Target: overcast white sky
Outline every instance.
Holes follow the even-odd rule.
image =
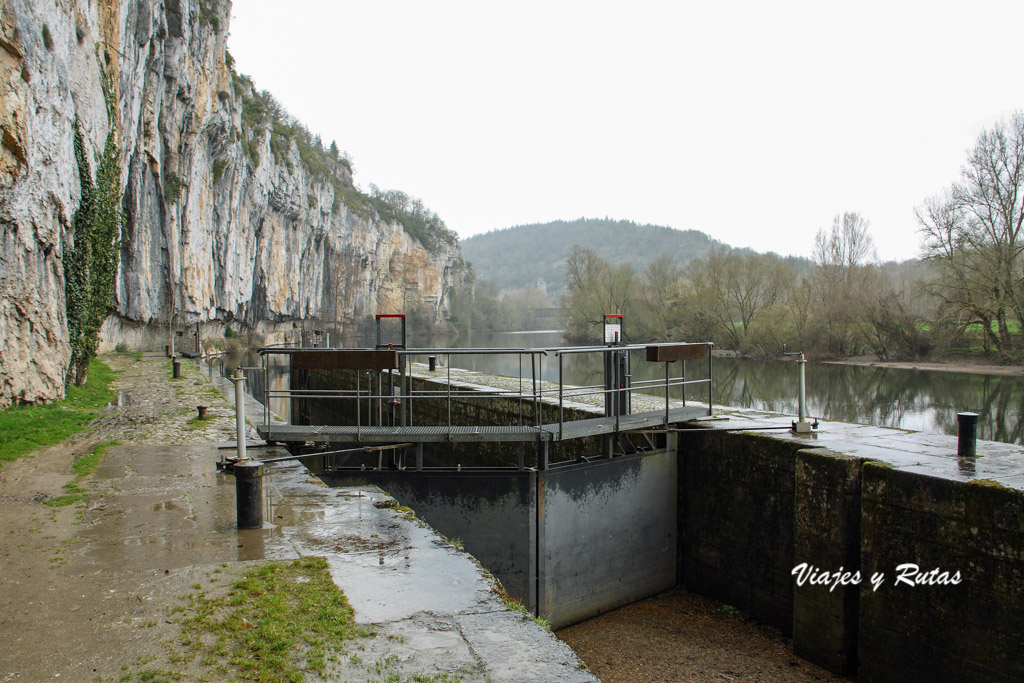
[[[1024,2],[687,2],[358,0],[235,0],[228,44],[240,72],[248,74],[328,144],[332,139],[353,158],[357,185],[399,189],[420,198],[462,237],[516,224],[604,216],[704,231],[730,245],[809,256],[815,233],[842,211],[858,211],[868,220],[881,259],[906,259],[919,254],[914,207],[953,182],[979,133],[1024,105],[1024,84],[1019,33],[1024,21]]]

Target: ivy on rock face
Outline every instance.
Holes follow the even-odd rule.
[[[93,181],[78,117],[74,122],[74,147],[81,188],[81,201],[72,221],[71,239],[64,251],[64,267],[67,323],[71,354],[66,383],[81,385],[85,380],[89,363],[96,354],[99,329],[114,303],[114,281],[119,261],[120,235],[126,219],[122,209],[122,193],[120,185],[119,147],[116,128],[116,101],[112,79],[104,72],[102,80],[110,127]]]

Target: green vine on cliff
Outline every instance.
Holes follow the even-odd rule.
[[[102,82],[110,129],[93,179],[80,123],[77,116],[74,123],[74,149],[81,187],[81,201],[72,221],[71,239],[64,251],[66,310],[71,356],[66,382],[80,385],[84,383],[90,361],[97,353],[99,329],[114,303],[114,281],[119,261],[120,235],[125,222],[120,181],[120,152],[117,133],[116,95],[112,78],[103,70]]]

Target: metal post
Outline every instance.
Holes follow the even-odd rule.
[[[559,367],[558,370],[559,392],[559,440],[561,441],[563,437],[564,411],[563,402],[563,357],[559,353],[558,358]]]
[[[802,352],[798,360],[799,368],[799,385],[798,408],[798,420],[804,423],[806,412],[806,385],[805,370],[806,360]]]
[[[979,414],[971,412],[961,412],[957,414],[958,428],[958,457],[965,458],[972,458],[976,457],[977,445],[977,429]]]
[[[806,418],[806,384],[805,371],[806,361],[804,353],[800,352],[797,361],[799,368],[798,409],[798,421],[793,424],[793,430],[797,433],[811,433],[811,425]]]
[[[668,429],[669,419],[670,391],[670,362],[666,362],[665,367],[665,428]]]
[[[237,369],[234,377],[230,378],[235,386],[236,429],[237,451],[237,459],[239,462],[247,460],[246,449],[245,419],[244,396],[244,387],[245,377],[241,369]]]
[[[262,504],[262,487],[263,463],[257,461],[237,462],[233,469],[236,487],[236,511],[237,525],[239,529],[254,529],[263,527]]]
[[[708,416],[712,416],[713,389],[712,376],[713,378],[712,369],[712,346],[708,345],[708,383],[709,387],[708,402]]]

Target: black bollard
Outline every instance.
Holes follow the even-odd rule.
[[[428,356],[429,370],[430,372],[434,372],[436,369],[436,365],[437,357],[432,355]]]
[[[172,358],[172,377],[176,379],[180,378],[181,366],[180,361],[176,358]]]
[[[170,346],[171,345],[165,345],[165,353],[166,357],[170,358],[171,357]]]
[[[958,457],[965,458],[973,458],[976,456],[977,444],[977,432],[978,414],[970,412],[962,412],[957,414],[958,426]]]
[[[236,486],[236,505],[237,525],[238,529],[248,529],[259,528],[263,527],[262,506],[262,487],[263,463],[258,461],[248,461],[244,462],[236,462],[233,468]]]

